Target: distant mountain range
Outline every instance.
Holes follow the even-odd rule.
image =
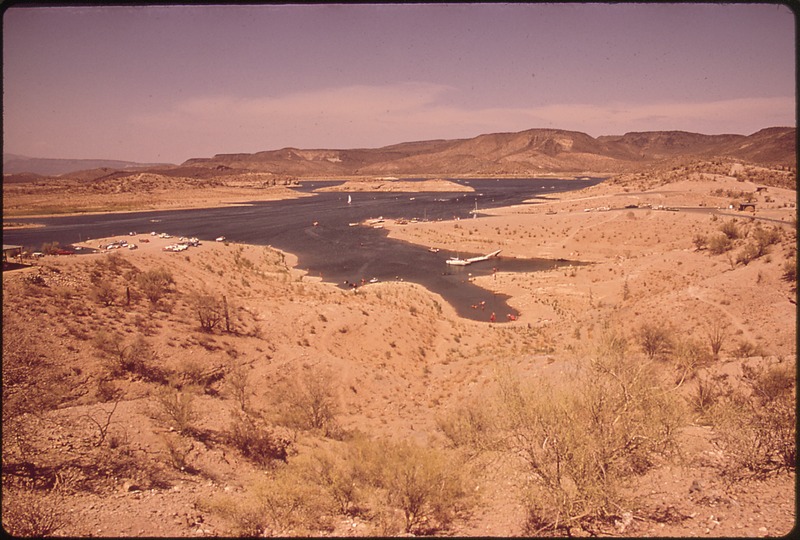
[[[633,170],[648,164],[675,159],[704,159],[721,157],[768,165],[796,165],[796,128],[777,127],[765,129],[751,135],[706,135],[677,131],[638,132],[617,136],[603,136],[595,138],[580,132],[550,129],[533,129],[515,133],[488,134],[469,139],[424,141],[405,143],[374,149],[330,150],[304,150],[293,148],[247,154],[220,154],[210,158],[189,159],[181,167],[212,167],[218,170],[242,169],[300,176],[402,175],[519,175],[552,172],[560,173],[585,171],[615,173]]]
[[[146,168],[158,174],[199,178],[219,177],[249,171],[301,177],[432,175],[521,175],[549,173],[618,173],[636,170],[648,165],[672,161],[723,158],[770,166],[796,166],[797,156],[796,127],[771,127],[749,135],[706,135],[681,131],[630,132],[620,136],[602,136],[595,138],[580,132],[552,129],[532,129],[520,132],[487,134],[468,139],[420,141],[404,143],[373,149],[353,149],[347,150],[286,148],[249,154],[219,154],[209,158],[192,158],[180,165],[148,164],[103,160],[54,160],[4,156],[4,173],[25,172],[52,175],[88,169],[101,169],[97,174],[106,175],[114,169]],[[83,179],[97,176],[82,174]]]
[[[30,173],[48,176],[55,176],[82,170],[101,168],[125,169],[172,165],[161,163],[140,163],[116,160],[84,159],[56,159],[29,157],[21,155],[3,153],[3,173]]]

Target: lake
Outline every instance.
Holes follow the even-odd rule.
[[[352,203],[348,204],[348,192],[318,192],[311,196],[291,200],[252,202],[245,206],[229,206],[218,208],[69,216],[48,218],[14,218],[15,222],[41,223],[44,227],[3,231],[3,244],[23,245],[27,251],[37,251],[43,243],[56,241],[65,246],[87,239],[126,235],[133,230],[140,234],[156,231],[208,241],[223,236],[233,242],[272,246],[298,256],[298,267],[341,287],[347,287],[346,283],[376,278],[381,281],[402,280],[417,283],[442,296],[464,318],[487,321],[491,310],[497,313],[498,321],[505,320],[507,314],[519,315],[507,303],[507,296],[494,294],[468,281],[467,274],[486,275],[494,270],[528,272],[577,263],[542,259],[518,259],[501,257],[463,267],[453,267],[443,262],[450,257],[479,255],[442,250],[436,254],[421,246],[389,238],[387,230],[350,225],[370,218],[436,220],[473,218],[470,213],[477,205],[479,220],[481,210],[518,204],[546,195],[583,188],[602,182],[603,178],[575,179],[496,179],[472,178],[451,180],[475,188],[475,193],[454,192],[394,193],[352,192]],[[334,183],[327,181],[303,181],[297,190],[309,193]],[[483,301],[487,304],[485,312],[470,307]]]

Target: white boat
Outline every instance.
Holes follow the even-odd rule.
[[[348,199],[347,201],[349,205],[350,203],[351,205],[352,201],[351,195],[348,195]]]
[[[452,257],[445,261],[449,265],[461,266],[465,266],[472,263],[477,262],[488,260],[489,258],[496,257],[502,250],[497,250],[493,252],[486,255],[478,256],[466,259],[462,259],[459,257]]]

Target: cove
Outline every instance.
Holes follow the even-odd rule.
[[[541,259],[518,259],[501,257],[463,267],[452,267],[444,262],[449,257],[479,255],[443,250],[433,254],[428,248],[389,238],[386,230],[349,224],[375,218],[437,220],[472,218],[471,211],[520,204],[544,195],[584,188],[602,182],[602,177],[578,180],[552,179],[500,179],[472,178],[451,180],[473,187],[476,192],[350,193],[352,202],[348,204],[348,192],[314,192],[317,188],[334,185],[331,181],[303,181],[297,189],[314,195],[291,200],[250,202],[246,205],[216,208],[72,216],[48,218],[14,218],[15,222],[41,223],[44,227],[3,231],[4,244],[23,245],[27,251],[36,251],[43,243],[57,241],[63,246],[93,238],[127,235],[131,230],[143,235],[153,230],[210,241],[221,235],[233,242],[272,246],[298,256],[298,267],[312,275],[345,288],[345,281],[358,282],[375,278],[381,281],[401,280],[417,283],[437,294],[454,307],[460,317],[488,322],[491,311],[496,313],[498,322],[506,320],[507,315],[520,315],[507,304],[507,296],[492,293],[468,281],[468,275],[488,275],[494,270],[512,272],[530,272],[579,263]],[[472,309],[481,302],[485,302],[485,309]]]

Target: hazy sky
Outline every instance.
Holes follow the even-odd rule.
[[[157,6],[9,8],[3,15],[3,151],[37,157],[113,159],[179,163],[191,157],[209,157],[217,153],[252,152],[282,148],[372,148],[402,142],[442,138],[466,138],[493,132],[512,132],[541,127],[581,131],[593,136],[655,130],[750,134],[765,127],[796,125],[794,13],[781,4],[529,4]]]

